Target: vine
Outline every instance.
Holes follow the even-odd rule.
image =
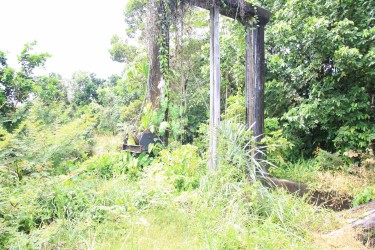
[[[157,24],[160,29],[159,36],[157,37],[157,41],[159,48],[159,52],[158,59],[160,67],[160,71],[162,75],[163,87],[162,95],[160,101],[160,108],[157,113],[159,128],[159,132],[164,138],[164,142],[168,145],[168,138],[171,131],[173,136],[175,137],[179,134],[180,124],[176,123],[182,114],[175,111],[180,109],[171,102],[171,75],[174,75],[170,68],[170,31],[172,27],[175,30],[176,44],[178,44],[178,33],[179,24],[183,22],[186,4],[181,0],[160,0],[156,3],[159,9]]]
[[[183,21],[187,4],[186,0],[155,0],[155,8],[151,8],[151,11],[157,11],[156,19],[157,35],[156,41],[159,48],[158,55],[158,59],[160,70],[162,77],[161,81],[163,86],[162,88],[159,108],[157,112],[157,121],[155,125],[159,126],[159,132],[161,136],[164,136],[164,140],[167,144],[170,132],[175,137],[181,134],[181,128],[186,121],[184,121],[183,115],[186,111],[186,102],[185,105],[185,109],[182,101],[181,104],[182,109],[177,105],[172,103],[172,94],[171,87],[174,75],[170,67],[170,32],[173,28],[175,32],[175,42],[177,47],[180,42],[182,47],[182,43],[179,39],[179,23],[183,28]],[[245,13],[245,5],[249,0],[240,0],[238,5],[239,15],[240,17],[244,17]],[[256,17],[242,24],[248,27],[254,26],[254,23],[258,23],[258,18]],[[181,83],[185,82],[182,78]],[[178,51],[176,48],[176,56]],[[182,62],[180,67],[183,66]]]

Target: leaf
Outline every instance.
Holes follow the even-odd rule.
[[[160,123],[159,130],[160,135],[161,135],[163,136],[168,128],[169,128],[169,123],[165,121],[164,121]]]

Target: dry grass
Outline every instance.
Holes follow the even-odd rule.
[[[350,250],[371,249],[363,245],[361,241],[357,239],[356,235],[360,233],[352,228],[335,233],[326,234],[322,235],[320,234],[314,235],[313,248],[316,249],[321,249],[328,250],[335,249]]]
[[[363,245],[363,243],[360,238],[363,234],[360,228],[352,228],[351,223],[357,219],[366,216],[367,212],[375,208],[375,202],[372,202],[349,210],[345,210],[338,213],[333,213],[334,217],[327,220],[324,224],[331,224],[335,225],[331,229],[331,233],[314,234],[313,236],[314,240],[313,243],[317,250],[318,249],[375,249],[372,247]]]
[[[340,194],[347,196],[353,197],[359,193],[364,187],[372,185],[375,181],[375,170],[363,167],[351,167],[351,171],[350,173],[343,171],[329,172],[331,171],[323,172],[318,172],[316,176],[318,178],[312,181],[310,185],[317,190],[331,191],[335,191]]]
[[[122,145],[122,139],[120,135],[95,135],[94,138],[95,141],[95,145],[93,151],[94,155],[102,155],[107,153],[114,152],[120,150],[120,149]]]

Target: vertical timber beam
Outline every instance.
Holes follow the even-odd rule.
[[[252,40],[253,62],[254,60],[253,69],[254,91],[254,111],[253,117],[255,123],[253,129],[256,140],[258,142],[262,139],[264,131],[264,85],[265,81],[264,77],[265,71],[264,58],[265,60],[264,51],[264,25],[261,24],[252,30]]]
[[[218,164],[218,136],[217,129],[219,125],[220,121],[220,56],[219,33],[219,6],[214,3],[210,10],[210,130],[210,148],[209,169],[216,169]]]
[[[264,76],[265,72],[264,57],[264,24],[259,24],[254,27],[246,26],[247,33],[246,40],[246,111],[246,120],[248,127],[252,126],[253,135],[257,144],[262,139],[264,131],[264,83],[265,81]],[[259,153],[254,156],[261,159],[262,155]]]
[[[254,62],[252,42],[252,28],[248,23],[245,28],[246,28],[246,46],[245,69],[245,86],[246,116],[246,123],[248,127],[251,127],[254,123],[254,81],[253,76]]]

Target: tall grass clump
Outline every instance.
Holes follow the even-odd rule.
[[[256,147],[254,138],[252,137],[250,129],[243,125],[230,121],[223,121],[218,130],[219,140],[219,166],[216,171],[208,172],[201,177],[200,187],[198,191],[200,199],[195,201],[196,214],[199,227],[199,232],[205,239],[204,244],[208,247],[216,249],[237,249],[241,248],[254,249],[278,249],[293,246],[293,248],[308,248],[308,240],[309,230],[317,225],[321,218],[315,212],[314,208],[306,203],[304,199],[296,197],[279,190],[274,191],[263,187],[260,180],[267,179],[266,168],[273,165],[259,156],[264,154],[265,147]]]
[[[219,139],[219,166],[220,170],[225,170],[236,171],[235,175],[242,176],[246,176],[250,181],[255,181],[259,178],[265,178],[266,172],[265,167],[273,164],[263,159],[265,146],[256,145],[256,138],[253,137],[251,128],[246,125],[237,123],[232,120],[226,120],[228,121],[223,121],[217,131]]]

